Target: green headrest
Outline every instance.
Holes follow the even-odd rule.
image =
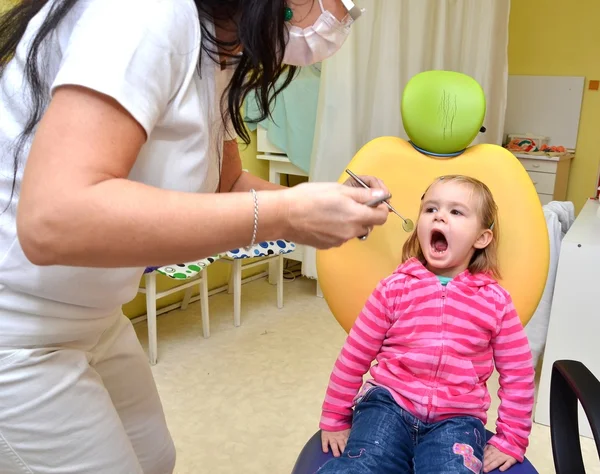
[[[415,75],[407,84],[403,93],[401,111],[405,131],[414,145],[426,151],[438,154],[450,154],[462,151],[469,146],[481,129],[486,111],[486,102],[483,90],[477,81],[465,74],[449,71],[427,71]]]

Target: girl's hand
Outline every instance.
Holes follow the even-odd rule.
[[[517,460],[511,456],[502,452],[492,445],[488,444],[484,450],[484,472],[486,473],[491,471],[497,468],[503,472],[512,466],[517,463]]]
[[[386,191],[379,189],[369,189],[346,186],[336,183],[304,183],[280,192],[284,193],[285,225],[283,237],[289,240],[321,249],[326,249],[339,246],[352,239],[369,233],[373,226],[385,223],[388,216],[388,209],[383,203],[376,207],[369,207],[364,204],[370,200],[385,195]]]
[[[346,446],[348,438],[350,433],[350,428],[345,430],[332,432],[333,431],[326,431],[322,430],[321,435],[322,444],[322,448],[324,453],[328,453],[330,446],[334,457],[339,457],[343,452]]]

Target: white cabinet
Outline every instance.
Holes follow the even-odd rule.
[[[554,156],[549,156],[544,154],[522,153],[515,152],[514,154],[528,172],[536,189],[542,205],[546,204],[553,200],[558,201],[565,201],[567,191],[571,160],[575,157],[572,153],[557,154]]]

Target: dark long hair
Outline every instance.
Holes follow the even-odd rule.
[[[227,58],[227,63],[235,65],[235,71],[221,101],[221,108],[224,119],[230,119],[237,134],[245,144],[250,144],[250,137],[245,125],[241,110],[243,102],[248,94],[254,90],[259,114],[251,121],[258,122],[270,117],[270,107],[276,95],[292,81],[297,68],[283,66],[283,57],[286,41],[285,18],[286,0],[195,0],[200,20],[201,32],[201,49],[217,63],[221,62],[219,53]],[[25,127],[14,146],[14,176],[10,202],[14,194],[20,154],[28,138],[34,131],[44,112],[48,97],[48,84],[43,83],[40,72],[41,65],[39,59],[44,41],[54,30],[79,0],[54,0],[49,12],[34,38],[27,53],[25,73],[25,79],[30,90],[32,107]],[[21,0],[17,5],[0,16],[0,77],[13,56],[29,22],[50,0]],[[209,27],[209,21],[230,25],[236,32],[230,41],[219,40]],[[241,46],[243,51],[241,55],[232,53]]]

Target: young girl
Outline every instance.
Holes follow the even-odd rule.
[[[335,457],[326,463],[318,473],[411,473],[424,474],[488,472],[499,467],[502,472],[524,458],[531,426],[534,390],[534,371],[528,342],[510,296],[493,278],[499,276],[497,261],[498,229],[497,208],[488,186],[475,179],[464,176],[443,176],[434,181],[423,195],[416,229],[403,247],[403,262],[393,273],[378,284],[355,323],[335,364],[326,393],[320,425],[323,451],[331,449]],[[496,434],[486,443],[485,425],[491,400],[485,384],[493,372],[494,364],[500,375],[500,403]],[[358,395],[364,377],[374,359],[371,376]]]

